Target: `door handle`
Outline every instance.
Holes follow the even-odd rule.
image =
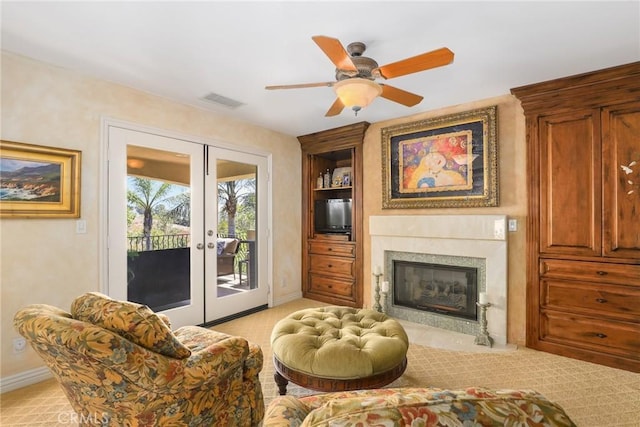
[[[203,250],[204,248],[204,244],[200,243],[199,242],[196,246],[197,249],[199,250]]]

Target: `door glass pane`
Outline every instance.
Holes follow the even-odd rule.
[[[190,156],[180,153],[160,150],[132,145],[127,145],[127,300],[147,305],[156,312],[191,304],[190,273],[191,211],[190,182]]]
[[[256,274],[257,247],[256,241],[257,173],[257,165],[217,159],[218,224],[217,235],[217,297],[222,297],[249,291],[257,287]]]

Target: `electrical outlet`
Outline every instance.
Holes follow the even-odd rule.
[[[517,231],[518,227],[517,226],[517,220],[515,219],[509,219],[508,222],[508,229],[510,232],[514,232]]]
[[[25,338],[19,337],[13,339],[13,349],[14,353],[19,353],[23,352],[26,348],[26,342]]]

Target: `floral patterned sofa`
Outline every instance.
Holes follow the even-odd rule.
[[[478,388],[471,388],[464,390],[445,390],[430,388],[391,388],[387,389],[367,390],[327,393],[299,398],[291,396],[281,396],[273,399],[267,408],[263,424],[264,427],[281,427],[298,426],[302,427],[339,426],[449,426],[525,426],[574,427],[575,425],[560,406],[549,401],[537,392],[529,390],[490,390]]]
[[[148,307],[133,303],[117,301],[98,293],[87,293],[73,301],[70,313],[50,305],[36,304],[21,309],[14,317],[14,325],[46,363],[68,398],[82,425],[137,426],[180,426],[184,425],[211,426],[259,426],[264,414],[264,401],[258,375],[263,365],[263,355],[260,348],[240,337],[227,335],[196,326],[185,326],[172,333],[168,317],[152,312]]]

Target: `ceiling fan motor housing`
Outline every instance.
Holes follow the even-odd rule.
[[[357,69],[357,73],[352,71],[336,69],[336,80],[339,81],[350,78],[357,77],[369,79],[374,80],[377,76],[372,75],[372,71],[378,67],[378,63],[374,60],[370,58],[361,56],[352,56],[351,59],[353,63]]]

